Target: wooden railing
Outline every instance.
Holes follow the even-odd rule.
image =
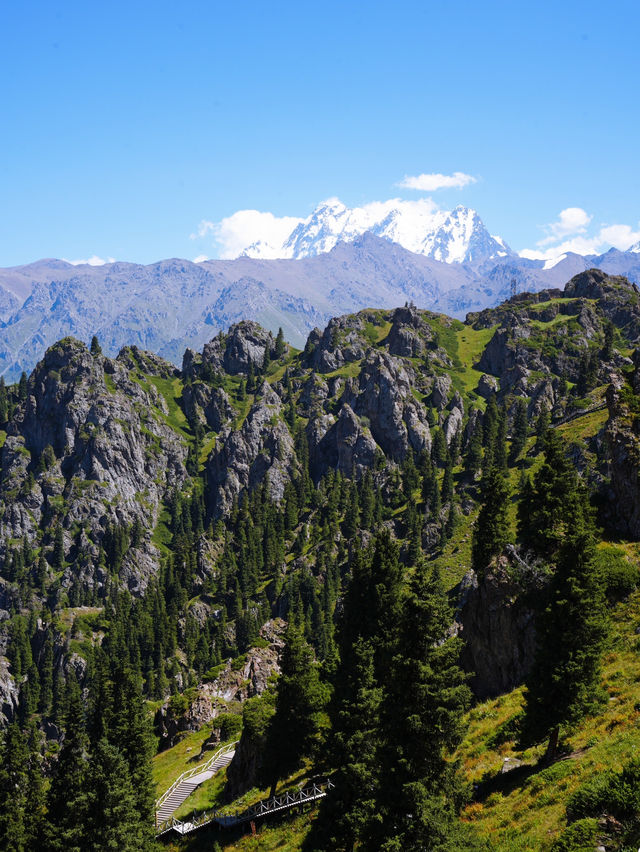
[[[235,741],[227,744],[216,751],[212,757],[203,764],[200,764],[182,773],[155,803],[155,809],[156,813],[171,794],[182,782],[188,780],[192,777],[208,770],[223,756],[234,750],[239,741]]]
[[[191,820],[180,821],[172,817],[156,827],[156,837],[172,830],[184,835],[195,831],[211,823],[216,823],[223,827],[231,827],[264,816],[323,798],[335,786],[331,779],[320,782],[315,781],[310,785],[297,791],[289,791],[261,801],[242,812],[237,811],[231,813],[226,810],[214,810],[193,816]]]

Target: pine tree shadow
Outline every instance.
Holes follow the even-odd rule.
[[[505,796],[522,787],[530,777],[545,769],[545,765],[538,763],[533,764],[523,764],[507,771],[499,770],[496,774],[484,779],[474,787],[473,801],[484,802],[492,793],[500,793]]]

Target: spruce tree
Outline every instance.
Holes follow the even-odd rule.
[[[29,815],[27,810],[28,774],[28,760],[29,754],[26,741],[16,722],[13,722],[7,729],[4,735],[4,741],[0,750],[0,848],[9,852],[28,852],[27,839]]]
[[[26,372],[23,371],[21,374],[18,385],[18,396],[19,400],[26,400],[28,393],[28,385]]]
[[[3,424],[7,422],[9,413],[7,392],[4,377],[0,375],[0,423]]]
[[[279,327],[275,343],[275,349],[274,354],[276,359],[281,358],[284,352],[285,348],[285,344],[283,331],[281,327]]]
[[[394,660],[390,670],[382,713],[382,733],[379,762],[383,768],[377,802],[380,821],[373,825],[373,833],[365,847],[386,850],[450,849],[449,838],[455,832],[457,804],[461,797],[461,785],[456,766],[449,756],[461,742],[465,729],[464,715],[470,704],[471,694],[459,660],[463,640],[448,635],[452,617],[446,592],[437,570],[418,564],[402,609]]]
[[[561,726],[574,724],[596,709],[603,700],[600,678],[600,664],[608,629],[608,620],[602,580],[594,564],[595,548],[593,535],[588,518],[589,512],[585,505],[582,514],[588,519],[580,523],[577,532],[566,536],[560,548],[549,592],[548,604],[536,622],[537,646],[534,664],[527,681],[524,727],[526,736],[535,742],[549,736],[546,758],[551,761],[555,758]]]
[[[475,478],[475,476],[480,469],[482,462],[482,441],[483,435],[482,426],[476,418],[475,426],[471,435],[468,446],[464,462],[465,470],[471,477]]]
[[[93,357],[96,357],[102,354],[102,350],[98,339],[95,334],[92,338],[90,346],[90,352]]]
[[[516,409],[513,422],[512,435],[512,441],[510,451],[510,460],[511,464],[515,464],[526,445],[528,433],[528,426],[527,407],[526,402],[523,398],[519,397],[516,403]]]
[[[372,641],[359,638],[351,646],[342,646],[340,661],[336,675],[337,692],[330,708],[332,727],[330,764],[338,767],[334,777],[336,788],[340,790],[339,797],[330,796],[323,801],[319,819],[315,821],[304,848],[316,852],[320,849],[329,851],[352,850],[361,838],[371,833],[377,810],[375,792],[379,783],[380,767],[378,761],[380,713],[383,691],[376,678],[374,667],[374,650]]]
[[[510,539],[510,528],[508,518],[508,512],[509,488],[504,471],[493,464],[482,478],[482,504],[473,530],[472,553],[472,567],[479,576],[483,575],[493,557],[501,553]]]
[[[133,786],[127,762],[117,747],[102,739],[97,744],[93,751],[86,778],[87,798],[87,820],[88,852],[101,852],[112,849],[121,852],[138,852],[151,846],[145,839],[145,827],[141,822]]]
[[[87,741],[85,726],[84,710],[80,688],[74,675],[70,673],[68,677],[66,702],[65,737],[58,761],[57,767],[48,792],[47,807],[49,818],[47,847],[52,852],[84,852],[88,844],[86,828],[87,824],[87,801],[85,784],[87,767]]]
[[[265,750],[264,774],[271,786],[270,795],[274,795],[278,780],[292,773],[301,765],[305,757],[313,755],[320,743],[321,734],[326,726],[325,709],[328,697],[325,685],[321,683],[319,667],[314,660],[313,651],[303,637],[299,627],[290,623],[286,636],[286,642],[281,661],[281,671],[277,685],[275,713],[270,722]]]
[[[576,524],[583,523],[583,500],[579,487],[575,469],[565,455],[565,447],[559,433],[553,429],[546,429],[544,444],[545,460],[521,496],[518,508],[518,535],[525,546],[532,549],[542,556],[552,556],[564,539],[576,531]]]

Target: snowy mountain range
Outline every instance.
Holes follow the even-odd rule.
[[[336,198],[331,198],[318,206],[308,218],[299,221],[281,244],[274,244],[261,240],[249,245],[241,252],[242,256],[259,259],[298,259],[312,257],[328,252],[340,242],[352,242],[366,232],[391,241],[410,251],[444,263],[464,263],[478,265],[491,260],[515,255],[502,238],[489,234],[477,212],[461,205],[450,211],[438,210],[430,199],[411,201],[397,199],[369,204],[363,207],[349,208]]]
[[[520,292],[563,286],[573,275],[595,266],[640,283],[640,245],[625,253],[612,249],[602,256],[567,254],[554,263],[521,258],[478,228],[473,216],[460,213],[452,221],[470,224],[470,231],[450,229],[438,245],[434,237],[429,250],[450,257],[466,257],[466,261],[443,262],[421,253],[417,253],[367,231],[348,242],[337,242],[330,251],[295,260],[244,257],[200,262],[172,259],[147,265],[119,262],[101,266],[77,265],[50,259],[23,266],[0,270],[0,373],[10,382],[35,365],[49,345],[69,334],[88,343],[96,333],[106,353],[114,356],[122,346],[131,344],[159,353],[179,365],[186,346],[198,349],[219,331],[242,319],[254,319],[274,332],[282,326],[286,339],[301,348],[312,328],[323,327],[331,317],[369,307],[395,307],[411,300],[418,306],[460,317],[508,298],[514,286]],[[296,238],[302,251],[302,229]]]

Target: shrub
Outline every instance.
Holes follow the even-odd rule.
[[[619,600],[630,594],[638,583],[639,577],[638,568],[628,560],[623,550],[614,546],[608,546],[598,549],[595,560],[597,569],[601,572],[607,596],[610,600]]]
[[[598,830],[598,824],[596,819],[591,818],[579,820],[567,828],[560,837],[556,840],[551,848],[552,852],[593,852],[596,837]]]
[[[189,707],[189,702],[187,697],[183,694],[179,694],[172,695],[169,701],[169,709],[172,715],[176,718],[185,714]]]
[[[222,742],[235,738],[240,732],[242,728],[242,717],[240,714],[226,713],[220,715],[217,719],[215,725],[220,731],[220,738]]]
[[[572,821],[589,816],[597,816],[604,813],[623,819],[633,816],[640,810],[640,758],[635,758],[619,772],[612,771],[604,772],[586,782],[569,798],[566,808],[567,818]]]

